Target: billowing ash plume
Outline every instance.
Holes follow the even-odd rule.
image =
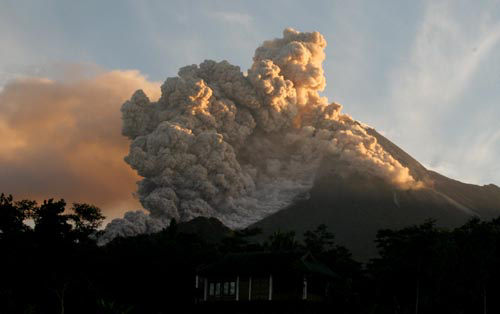
[[[165,226],[165,222],[161,220],[155,219],[145,214],[141,211],[130,211],[126,212],[123,219],[115,219],[107,225],[105,233],[100,237],[98,242],[101,244],[107,243],[116,237],[124,237],[144,233],[153,233],[161,231]]]
[[[199,65],[186,66],[179,70],[178,77],[168,78],[161,88],[162,95],[157,102],[151,102],[142,90],[137,91],[122,107],[123,123],[122,133],[132,140],[129,154],[125,159],[144,179],[139,182],[138,197],[150,214],[149,218],[163,224],[173,218],[183,221],[199,216],[215,216],[231,227],[244,227],[286,206],[311,188],[322,161],[326,157],[344,165],[342,172],[358,171],[372,173],[402,188],[412,188],[420,185],[403,166],[379,145],[375,137],[369,135],[363,126],[341,111],[341,105],[329,102],[318,94],[326,85],[322,64],[326,42],[320,32],[302,33],[286,28],[282,38],[264,42],[255,52],[252,66],[246,75],[238,67],[225,62],[205,61]],[[145,223],[139,229],[130,228],[131,218],[116,220],[107,227],[108,237],[152,231]]]

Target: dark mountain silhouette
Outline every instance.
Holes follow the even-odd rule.
[[[500,188],[492,184],[483,186],[462,183],[429,170],[393,143],[373,129],[369,129],[369,133],[377,138],[378,142],[402,164],[409,168],[413,177],[425,183],[427,187],[416,190],[405,190],[399,189],[379,178],[369,174],[356,172],[346,175],[344,170],[347,165],[334,160],[324,160],[321,171],[308,195],[290,206],[256,223],[252,226],[262,228],[264,238],[276,230],[288,231],[292,230],[300,235],[320,224],[325,224],[335,233],[337,242],[351,249],[355,257],[365,260],[376,255],[374,240],[377,230],[385,228],[401,228],[409,225],[421,223],[428,219],[435,219],[438,226],[455,227],[475,216],[485,219],[490,219],[500,215]]]
[[[226,226],[220,221],[216,218],[212,217],[198,217],[186,222],[182,222],[177,225],[177,233],[190,234],[196,235],[204,240],[209,242],[216,243],[221,241],[225,238],[231,235],[232,230]]]

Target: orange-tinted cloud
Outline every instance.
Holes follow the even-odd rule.
[[[70,202],[87,202],[100,206],[109,218],[121,216],[123,212],[141,207],[132,194],[140,177],[122,160],[128,151],[128,140],[121,135],[121,119],[120,106],[140,87],[153,99],[158,98],[160,91],[159,84],[150,82],[137,71],[112,71],[102,73],[89,78],[72,78],[68,81],[56,81],[40,78],[25,78],[9,82],[0,93],[0,192],[13,194],[16,199],[29,198],[40,200],[47,198],[63,198]]]

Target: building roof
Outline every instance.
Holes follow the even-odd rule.
[[[308,274],[332,278],[337,278],[338,276],[326,266],[320,262],[309,253],[299,252],[248,252],[246,253],[231,253],[226,255],[220,260],[214,263],[202,267],[197,271],[201,275],[214,275],[218,276],[241,275],[262,275],[286,273]]]

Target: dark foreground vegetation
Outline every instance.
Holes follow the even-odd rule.
[[[214,312],[241,313],[313,313],[317,312],[340,313],[500,313],[500,230],[500,218],[487,222],[474,219],[462,226],[452,230],[438,229],[432,221],[399,230],[380,230],[376,239],[379,256],[363,264],[353,260],[347,248],[335,244],[333,235],[323,225],[305,233],[299,242],[293,233],[276,232],[264,243],[251,242],[251,238],[258,230],[231,231],[214,219],[196,219],[191,222],[178,224],[174,221],[160,233],[117,239],[103,247],[98,247],[95,240],[99,233],[98,229],[104,218],[97,207],[86,204],[73,204],[69,209],[63,201],[49,200],[40,205],[33,201],[16,201],[2,194],[0,200],[0,313],[210,313]],[[301,250],[310,252],[339,276],[330,292],[328,303],[312,304],[308,302],[247,304],[240,303],[222,304],[194,304],[195,289],[194,280],[197,268],[215,261],[228,252],[285,251]],[[24,223],[31,220],[33,228]]]

